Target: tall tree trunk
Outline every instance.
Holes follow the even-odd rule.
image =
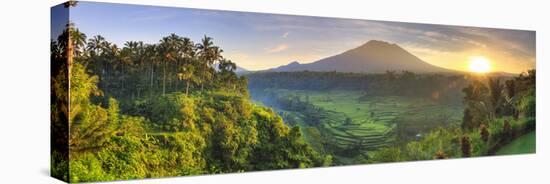
[[[166,62],[164,62],[163,69],[163,84],[162,89],[163,87],[162,91],[162,95],[165,95],[165,88],[166,74]]]
[[[149,90],[150,94],[148,95],[152,96],[153,91],[153,87],[154,73],[154,66],[155,65],[151,64],[151,71],[150,82],[150,86]]]

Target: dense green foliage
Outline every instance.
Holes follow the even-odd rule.
[[[493,155],[498,149],[507,144],[515,138],[534,130],[536,125],[535,112],[536,107],[535,98],[535,70],[532,70],[504,82],[505,86],[501,83],[499,78],[488,78],[486,84],[479,80],[475,80],[467,87],[462,90],[465,94],[464,100],[465,106],[465,111],[461,128],[439,129],[433,131],[420,140],[410,142],[402,146],[385,148],[373,153],[369,163],[437,159],[441,158],[440,155],[445,155],[445,158],[455,158],[477,156]],[[515,149],[516,153],[526,153],[526,151],[519,149]],[[534,136],[530,136],[531,140],[524,140],[524,142],[534,142]]]
[[[535,118],[535,80],[536,74],[535,70],[531,70],[526,73],[521,74],[518,76],[501,83],[501,78],[491,77],[487,78],[485,83],[481,79],[475,80],[468,86],[462,90],[465,94],[464,101],[465,106],[462,128],[470,130],[477,128],[496,118],[500,118],[506,116],[511,116],[516,120],[521,116],[529,118]]]
[[[401,146],[383,148],[377,151],[371,153],[368,163],[426,160],[438,159],[438,154],[444,153],[446,158],[454,158],[484,156],[495,154],[496,150],[509,142],[509,140],[533,129],[535,125],[534,119],[525,119],[516,121],[507,118],[493,120],[488,124],[490,137],[487,142],[483,140],[481,131],[478,129],[471,131],[464,131],[459,128],[442,129],[442,128],[434,130],[418,141],[413,141]],[[513,128],[510,130],[511,134],[508,133],[504,127],[505,122],[509,122]]]
[[[277,110],[286,122],[306,128],[305,138],[319,152],[333,154],[335,164],[352,164],[452,158],[491,155],[500,147],[522,134],[535,128],[535,77],[535,70],[514,77],[495,75],[466,75],[462,77],[404,72],[400,75],[390,71],[385,74],[363,74],[328,72],[257,73],[248,75],[251,94],[254,99]],[[427,82],[440,81],[427,87]]]
[[[51,41],[54,46],[69,39],[71,49],[60,49],[52,46],[52,56],[63,56],[65,52],[74,51],[74,61],[69,60],[70,89],[70,112],[64,112],[68,118],[68,133],[69,160],[60,156],[58,151],[52,154],[52,174],[59,174],[60,178],[74,182],[97,181],[218,173],[324,166],[331,164],[331,155],[324,156],[315,151],[304,141],[300,127],[290,127],[284,123],[281,117],[268,108],[256,105],[249,101],[245,78],[237,76],[234,72],[236,65],[221,56],[222,50],[214,45],[209,37],[203,38],[201,43],[195,45],[187,38],[182,38],[173,34],[162,39],[159,44],[144,45],[140,42],[128,42],[124,48],[119,49],[99,36],[89,40],[86,48],[85,35],[71,26],[66,30],[71,36],[62,35],[57,41]],[[63,86],[57,84],[66,80],[67,73],[60,73],[52,77],[53,93],[64,99]],[[52,60],[57,63],[65,63],[64,58]],[[160,68],[161,72],[153,73]]]

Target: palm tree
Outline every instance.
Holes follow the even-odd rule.
[[[66,51],[67,57],[68,75],[69,76],[71,76],[71,69],[73,57],[73,48],[71,39],[72,33],[71,35],[71,30],[74,25],[74,24],[69,21],[68,20],[66,27],[66,35],[65,35],[67,39],[66,38],[67,43],[65,53]],[[75,7],[77,5],[77,1],[71,1],[65,2],[64,5],[65,8]],[[68,85],[69,85],[70,88],[70,82]]]
[[[224,51],[223,50],[213,44],[212,40],[214,40],[212,38],[205,35],[203,39],[202,38],[201,43],[197,44],[197,47],[199,51],[199,55],[205,62],[208,66],[212,66],[218,60],[222,59],[222,55],[220,54]]]
[[[220,71],[221,72],[232,72],[236,70],[236,64],[234,63],[230,60],[226,59],[221,59],[219,63],[218,68]]]
[[[96,35],[89,39],[86,45],[86,51],[88,54],[89,59],[88,60],[85,64],[85,66],[91,65],[92,70],[103,80],[105,76],[106,71],[105,70],[107,65],[106,60],[104,57],[104,53],[106,52],[106,47],[105,49],[106,42],[105,38],[100,35]],[[103,82],[100,82],[99,85],[103,85]]]
[[[199,51],[198,53],[202,60],[203,59],[207,64],[210,60],[210,55],[211,49],[213,46],[212,38],[205,35],[204,34],[204,38],[200,41],[202,42],[196,45],[198,46],[196,46]]]
[[[175,82],[175,88],[177,91],[178,85],[178,80],[179,82],[177,75],[179,73],[179,68],[180,70],[179,64],[182,59],[184,54],[182,46],[183,42],[183,38],[179,36],[174,33],[173,33],[168,36],[169,41],[170,39],[171,54],[172,58],[170,59],[168,64],[172,66],[174,66],[169,68],[173,69],[168,71],[169,75],[168,76],[170,89],[175,89],[171,87],[174,80]],[[176,75],[172,75],[172,72],[176,74]]]
[[[173,47],[172,45],[173,43],[170,37],[163,37],[160,41],[160,43],[158,48],[159,50],[157,51],[161,54],[163,67],[163,72],[162,91],[163,96],[166,92],[166,67],[167,63],[174,59],[173,53]]]
[[[236,64],[226,59],[223,59],[219,60],[218,68],[220,72],[221,78],[222,76],[222,82],[224,79],[228,88],[233,80],[236,80],[237,77],[234,72],[236,69]]]
[[[81,56],[83,50],[86,43],[86,35],[83,33],[77,28],[71,27],[72,29],[70,32],[70,39],[72,43],[74,55],[79,56]]]
[[[197,44],[198,53],[200,60],[199,67],[198,69],[203,71],[199,80],[201,84],[201,90],[202,90],[204,86],[203,82],[207,77],[208,73],[207,75],[208,70],[207,69],[208,65],[210,62],[210,52],[211,48],[213,45],[212,38],[208,37],[205,34],[204,37],[201,41],[201,43]]]
[[[103,42],[105,42],[105,38],[100,35],[97,35],[92,38],[88,40],[86,49],[89,50],[90,54],[95,55],[100,55],[101,53]]]
[[[222,49],[216,46],[214,47],[212,47],[211,55],[212,59],[211,63],[209,63],[209,66],[211,66],[215,65],[216,61],[219,61],[223,59],[222,55],[221,55],[223,51]]]
[[[211,67],[215,62],[215,61],[219,60],[223,58],[221,54],[223,50],[213,45],[212,38],[205,35],[203,39],[202,38],[201,43],[197,44],[198,52],[199,56],[202,61],[200,70],[204,71],[201,77],[202,78],[201,87],[201,91],[204,87],[204,83],[205,81],[209,81],[212,77],[212,72],[213,72]]]
[[[501,83],[499,78],[489,78],[488,80],[488,84],[490,95],[490,102],[492,106],[493,110],[492,114],[493,113],[498,116],[501,114],[502,110],[501,108],[504,98],[503,91],[504,93],[504,87]]]
[[[129,41],[125,43],[125,48],[123,48],[124,54],[123,60],[127,66],[132,66],[126,68],[124,79],[128,80],[126,86],[130,85],[131,87],[128,89],[135,89],[137,93],[137,97],[140,98],[141,91],[146,84],[143,83],[148,80],[146,80],[146,76],[139,74],[147,73],[147,69],[145,61],[145,49],[144,45],[142,41]],[[134,97],[134,91],[132,91],[132,97]]]
[[[145,51],[144,51],[146,56],[145,56],[148,63],[150,63],[149,67],[151,72],[150,72],[149,91],[149,95],[152,95],[153,93],[154,79],[154,72],[155,66],[159,65],[160,62],[159,57],[157,52],[159,49],[158,50],[158,45],[153,44],[149,44],[145,46]]]
[[[195,48],[193,42],[188,38],[186,37],[182,39],[181,44],[181,48],[184,55],[184,58],[190,58],[195,56]]]
[[[129,41],[124,44],[125,46],[120,52],[119,56],[120,68],[120,72],[119,79],[121,82],[121,91],[125,90],[127,85],[126,82],[129,82],[128,78],[129,80],[128,74],[129,74],[133,73],[133,69],[134,71],[136,66],[137,50],[137,42]],[[134,87],[129,89],[135,89],[135,85]]]
[[[119,60],[119,55],[120,51],[116,44],[113,44],[105,41],[104,43],[103,41],[104,57],[102,57],[102,63],[104,64],[103,75],[105,78],[103,81],[105,86],[105,90],[106,90],[115,83],[113,83],[113,77],[116,77],[117,73],[117,70],[122,67],[122,63]],[[112,83],[107,83],[110,81]]]

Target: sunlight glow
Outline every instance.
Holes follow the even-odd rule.
[[[489,72],[491,68],[490,63],[490,61],[486,58],[482,56],[473,56],[475,57],[471,57],[470,60],[469,69],[473,72],[480,73],[484,73]]]

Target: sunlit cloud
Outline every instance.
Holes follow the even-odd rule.
[[[284,44],[279,44],[281,45],[277,45],[276,47],[266,49],[266,53],[270,54],[274,53],[278,53],[286,50],[289,48],[288,45]]]

